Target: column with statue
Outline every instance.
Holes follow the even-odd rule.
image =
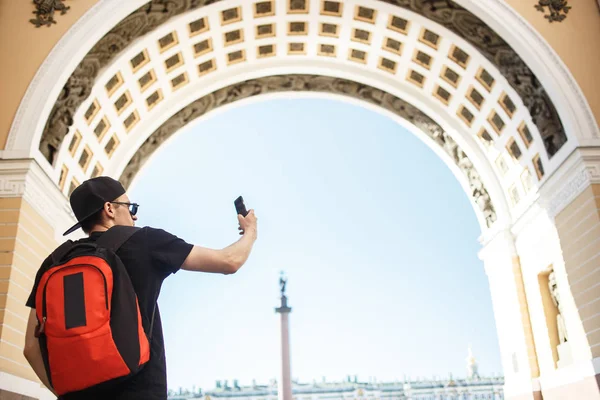
[[[292,309],[287,304],[287,298],[285,292],[287,281],[282,272],[279,280],[280,288],[280,298],[281,302],[280,307],[275,309],[276,313],[280,314],[281,361],[280,379],[278,386],[278,400],[292,400],[291,372],[290,355],[289,332],[289,314]]]

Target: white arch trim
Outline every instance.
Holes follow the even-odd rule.
[[[219,89],[248,80],[276,75],[303,74],[337,77],[364,84],[377,88],[409,102],[434,120],[453,138],[462,150],[466,153],[481,176],[495,207],[497,218],[493,231],[510,225],[512,218],[502,187],[485,155],[473,137],[461,124],[459,120],[448,115],[447,110],[431,96],[424,96],[422,91],[400,82],[392,76],[388,77],[349,65],[332,64],[327,61],[305,60],[274,59],[268,64],[261,64],[261,68],[255,68],[252,64],[233,70],[227,70],[214,74],[208,85],[201,81],[179,90],[177,96],[169,96],[160,106],[163,110],[159,115],[153,114],[153,118],[145,118],[136,127],[130,138],[114,154],[104,173],[113,176],[120,176],[130,160],[147,138],[175,113],[194,101]],[[382,108],[347,96],[313,92],[310,96],[322,96],[352,103],[380,112],[392,118],[422,140],[439,156],[455,175],[470,199],[470,187],[463,174],[444,150],[413,124]],[[278,94],[256,96],[258,101],[267,98],[299,96],[301,92],[287,92]],[[475,209],[482,231],[489,231],[485,222],[481,218],[481,213]],[[254,99],[235,102],[217,109],[246,104]],[[494,233],[486,232],[486,236]]]
[[[75,23],[52,50],[39,69],[24,95],[10,130],[6,147],[1,154],[2,158],[34,158],[46,122],[55,100],[74,69],[92,47],[121,20],[147,2],[147,0],[130,0],[124,3],[119,0],[103,0],[95,5]],[[566,155],[579,145],[587,146],[600,145],[600,131],[588,102],[569,70],[551,47],[531,25],[502,0],[490,0],[483,2],[476,0],[456,0],[459,4],[472,12],[492,27],[515,49],[536,75],[554,102],[570,140],[559,152]]]

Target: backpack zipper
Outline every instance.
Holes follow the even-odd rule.
[[[52,276],[56,273],[64,270],[68,268],[85,266],[92,267],[99,271],[103,279],[104,283],[105,301],[107,311],[108,309],[108,293],[107,282],[106,277],[100,268],[90,264],[76,264],[61,268],[53,272],[48,278],[44,286],[43,296],[42,313],[42,319],[43,321],[42,326],[44,326],[46,322],[47,318],[47,311],[46,298],[47,286]]]

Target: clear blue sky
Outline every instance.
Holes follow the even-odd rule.
[[[358,375],[359,379],[394,380],[409,376],[465,376],[467,349],[470,342],[483,374],[502,373],[489,288],[482,262],[477,258],[479,228],[469,200],[448,168],[424,143],[389,118],[354,105],[325,99],[269,100],[221,112],[189,128],[161,147],[157,155],[144,167],[129,195],[132,200],[140,203],[139,224],[163,228],[194,244],[221,249],[239,238],[233,201],[240,193],[259,218],[259,237],[249,261],[236,275],[226,276],[181,271],[166,280],[159,300],[166,339],[169,387],[213,389],[217,380],[240,380],[240,384],[265,383],[278,376],[278,320],[273,308],[278,305],[279,270],[286,270],[290,307],[292,376],[303,381],[344,379],[348,375]]]

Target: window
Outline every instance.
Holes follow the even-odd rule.
[[[243,50],[238,50],[227,54],[227,64],[230,65],[245,61],[245,51]]]
[[[369,23],[374,24],[377,15],[377,11],[373,9],[365,7],[360,6],[356,6],[354,19],[360,21]]]
[[[470,127],[474,119],[474,116],[472,112],[467,108],[463,105],[461,105],[457,113],[460,118]]]
[[[84,115],[84,118],[88,125],[90,124],[99,111],[100,110],[100,106],[97,100],[95,99],[90,105],[86,111]]]
[[[194,57],[196,58],[208,53],[212,51],[213,49],[212,42],[212,38],[208,38],[204,40],[195,44],[194,44],[193,48],[194,52]]]
[[[320,26],[320,33],[318,33],[322,36],[325,36],[338,37],[338,25],[329,23],[322,23]]]
[[[370,44],[371,37],[371,33],[368,31],[362,29],[358,29],[354,28],[352,32],[352,40],[358,42],[364,43],[366,44]]]
[[[68,175],[68,169],[64,164],[61,169],[61,172],[59,178],[59,182],[58,184],[61,190],[61,192],[64,188],[65,183],[67,175]]]
[[[529,148],[533,140],[533,138],[529,129],[524,121],[520,124],[520,125],[518,129],[520,135],[527,149],[528,148]]]
[[[275,13],[275,6],[274,1],[261,1],[254,4],[254,17],[257,18],[265,17],[274,15]]]
[[[102,175],[103,171],[103,167],[99,164],[101,163],[96,163],[92,172],[91,177],[94,178]]]
[[[199,76],[201,76],[213,71],[216,69],[215,61],[216,60],[212,59],[198,65]]]
[[[305,14],[309,12],[309,0],[288,0],[288,13],[291,14]]]
[[[398,55],[402,55],[402,44],[401,42],[391,38],[387,37],[385,39],[384,37],[384,42],[383,49],[389,51]]]
[[[81,141],[82,137],[79,131],[76,130],[73,136],[69,145],[68,150],[72,157],[73,156],[74,156]]]
[[[158,41],[159,48],[161,53],[162,53],[171,48],[175,46],[179,43],[177,35],[178,34],[174,31],[160,38]]]
[[[138,123],[140,119],[137,110],[134,110],[124,121],[124,126],[127,132],[128,132]]]
[[[425,77],[421,74],[413,70],[409,70],[407,77],[407,80],[411,82],[420,87],[423,87],[425,82]]]
[[[224,33],[223,38],[224,36],[224,42],[225,46],[228,46],[243,42],[244,38],[243,31],[242,29],[239,29],[235,30]]]
[[[172,81],[171,82],[171,86],[174,91],[185,85],[189,82],[187,73],[185,72],[170,80]]]
[[[120,143],[116,135],[113,135],[109,140],[106,145],[105,148],[105,152],[110,159],[118,147]]]
[[[489,117],[488,116],[488,121],[497,133],[500,135],[505,126],[505,124],[501,117],[498,114],[498,113],[493,110],[492,111]]]
[[[258,53],[257,57],[259,58],[263,58],[273,56],[275,55],[275,46],[274,44],[271,44],[267,45],[259,46],[258,49],[257,53]]]
[[[165,68],[167,73],[177,68],[182,65],[183,65],[183,58],[180,52],[170,57],[165,60]]]
[[[293,42],[288,44],[288,54],[305,54],[305,43]]]
[[[232,23],[241,21],[242,18],[241,7],[234,7],[236,8],[227,9],[222,11],[221,14],[221,24],[224,25],[230,24]]]
[[[147,50],[144,49],[144,50],[131,59],[130,62],[132,69],[134,73],[138,71],[141,67],[147,64],[150,60],[150,59],[148,55]]]
[[[424,28],[423,28],[420,35],[419,40],[423,43],[437,50],[438,49],[438,45],[440,41],[440,36],[437,34],[431,31]]]
[[[320,11],[321,15],[324,15],[340,17],[342,14],[343,9],[343,5],[341,2],[337,1],[332,1],[324,0],[322,1],[321,2],[321,9]]]
[[[467,65],[470,57],[467,53],[458,47],[454,45],[453,45],[450,51],[449,58],[455,62],[460,66],[465,69]]]
[[[157,81],[156,76],[153,70],[151,69],[139,78],[138,81],[140,87],[140,91],[143,92],[155,82]]]
[[[288,34],[291,35],[305,35],[308,33],[308,29],[307,25],[309,25],[305,22],[290,22],[288,25]]]
[[[354,49],[350,49],[349,52],[349,60],[355,61],[358,62],[363,63],[363,64],[367,62],[367,54],[365,51]]]
[[[478,136],[480,140],[484,145],[485,148],[488,149],[494,146],[494,141],[490,133],[484,128],[482,128],[479,133]]]
[[[204,17],[189,23],[189,25],[190,37],[203,33],[209,30],[208,17]]]
[[[395,73],[397,68],[397,64],[396,62],[383,57],[380,57],[378,67],[386,72]]]
[[[476,75],[476,78],[488,92],[491,92],[495,83],[495,80],[488,71],[481,67]]]
[[[107,118],[103,117],[96,126],[95,130],[94,128],[94,133],[98,140],[99,141],[101,141],[106,133],[109,129],[110,128],[110,124]]]
[[[105,88],[109,97],[122,85],[124,81],[120,72],[118,72],[105,84]]]
[[[87,145],[83,150],[78,162],[84,173],[85,172],[86,172],[92,157],[92,152]]]
[[[162,90],[158,89],[149,96],[146,100],[148,110],[150,110],[156,106],[163,98]]]
[[[319,46],[319,50],[318,54],[320,55],[325,56],[335,57],[336,53],[336,46],[331,44],[320,44]]]
[[[77,179],[76,178],[72,178],[69,189],[68,194],[69,198],[70,197],[73,191],[80,185]]]
[[[426,68],[426,69],[430,69],[433,60],[431,56],[421,51],[417,50],[416,49],[413,59],[414,62]]]
[[[409,22],[405,19],[396,16],[390,15],[388,22],[388,28],[392,30],[403,34],[407,34],[409,26]]]
[[[516,106],[515,105],[510,98],[506,93],[503,93],[499,100],[499,103],[501,106],[505,111],[510,118],[513,116],[516,110]]]
[[[457,88],[460,82],[461,78],[461,76],[453,70],[447,66],[444,66],[442,69],[441,77],[447,82],[451,84],[453,87]]]
[[[506,147],[508,152],[513,158],[513,159],[518,161],[522,155],[522,153],[516,141],[511,137],[508,141]]]
[[[442,87],[438,85],[434,90],[433,95],[441,101],[446,105],[448,105],[451,99],[451,93]]]
[[[258,25],[256,28],[256,39],[258,39],[275,36],[275,24],[265,24],[263,25]]]
[[[539,154],[536,154],[532,160],[534,165],[538,180],[542,179],[545,173],[542,161]]]
[[[131,104],[132,104],[132,99],[128,91],[126,91],[115,101],[114,105],[116,110],[119,115]]]
[[[484,97],[472,86],[471,86],[467,93],[467,97],[474,106],[480,111],[481,107],[485,101]]]

